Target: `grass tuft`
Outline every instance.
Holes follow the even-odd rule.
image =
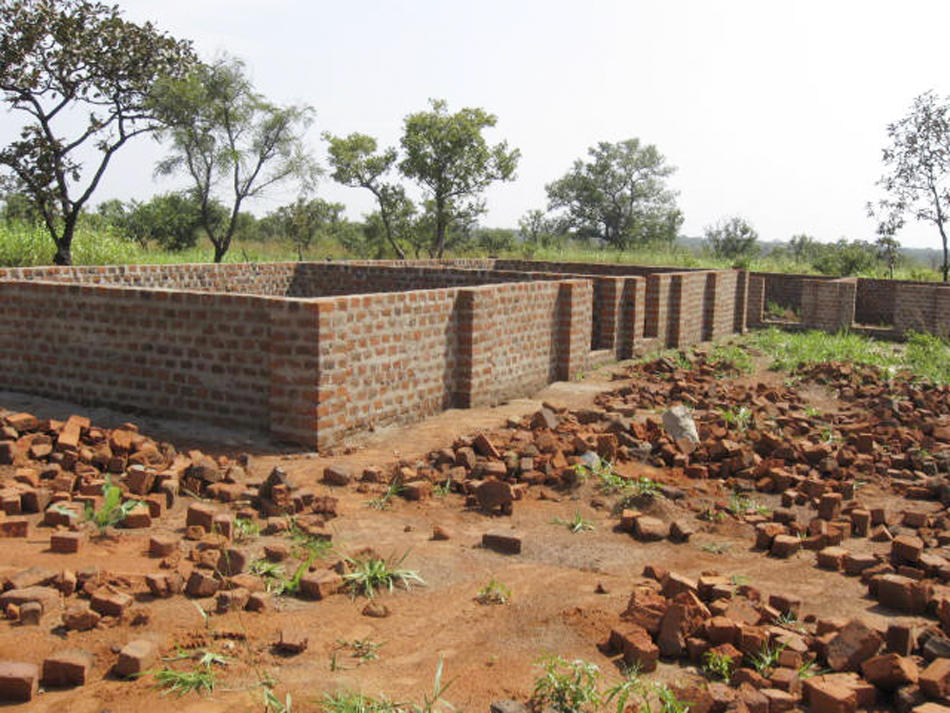
[[[397,584],[407,589],[411,589],[412,584],[424,584],[424,580],[415,571],[401,568],[402,564],[408,556],[408,551],[398,559],[385,560],[373,557],[357,559],[346,558],[352,570],[344,575],[344,579],[355,594],[361,594],[370,598],[374,597],[377,591],[384,588],[391,592]]]

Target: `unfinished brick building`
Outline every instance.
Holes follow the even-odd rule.
[[[950,324],[950,288],[924,284],[760,274],[734,270],[690,270],[619,265],[474,259],[437,261],[18,268],[0,270],[0,388],[65,399],[265,431],[274,439],[323,448],[367,427],[416,420],[447,408],[487,405],[531,393],[552,381],[572,378],[594,366],[666,346],[680,347],[768,324],[766,305],[776,302],[800,317],[797,326],[832,329],[861,324],[882,333],[899,335],[908,327],[947,335]]]

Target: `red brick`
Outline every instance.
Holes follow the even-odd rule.
[[[42,677],[43,686],[52,687],[80,686],[85,685],[93,665],[94,657],[89,653],[80,649],[68,649],[47,657],[43,662]]]
[[[17,662],[1,661],[0,666],[0,702],[29,702],[38,692],[39,668],[34,664]]]
[[[154,642],[146,639],[140,639],[129,642],[121,650],[113,670],[116,676],[126,678],[138,675],[152,668],[158,658],[158,648]]]

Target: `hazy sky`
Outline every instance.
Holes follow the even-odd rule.
[[[916,95],[928,89],[950,94],[946,42],[950,2],[890,2],[829,0],[786,2],[721,0],[626,2],[399,0],[323,1],[275,0],[119,0],[129,19],[152,21],[175,36],[192,39],[205,60],[224,51],[245,59],[259,91],[279,103],[309,103],[317,111],[309,142],[325,165],[321,131],[370,133],[386,144],[398,144],[404,116],[427,107],[428,97],[447,99],[450,109],[479,106],[499,116],[490,140],[504,139],[523,152],[516,182],[490,188],[484,226],[514,226],[525,211],[546,206],[544,185],[563,174],[594,142],[636,138],[655,145],[677,169],[671,181],[685,216],[684,234],[699,235],[705,226],[734,213],[747,218],[767,241],[806,232],[826,241],[841,237],[873,239],[874,222],[866,217],[865,203],[875,196],[886,125],[904,115]],[[174,182],[151,180],[160,147],[146,139],[123,151],[96,197],[139,198],[175,187]],[[317,194],[346,204],[353,219],[373,207],[364,191],[339,187],[326,177]],[[931,228],[911,226],[900,237],[906,245],[937,247],[938,239]]]

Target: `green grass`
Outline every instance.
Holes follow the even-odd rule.
[[[717,679],[728,682],[731,678],[734,662],[731,656],[712,651],[708,651],[703,655],[702,662],[702,670],[711,679]]]
[[[569,244],[563,247],[537,248],[518,247],[498,253],[498,257],[563,262],[588,262],[719,269],[732,267],[734,261],[716,258],[705,252],[675,245],[649,245],[623,250]],[[172,253],[154,245],[143,247],[119,234],[116,229],[92,218],[80,218],[73,244],[73,262],[77,265],[106,264],[211,262],[214,252],[206,237],[200,236],[196,247]],[[43,224],[0,220],[0,266],[50,265],[55,248]],[[238,233],[224,262],[297,261],[296,247],[288,239],[253,240]],[[769,254],[750,259],[747,268],[756,271],[802,274],[819,274],[810,261],[797,261],[791,256],[773,256]],[[359,258],[336,241],[324,239],[305,249],[304,259],[313,260]],[[939,274],[926,266],[909,261],[895,272],[895,279],[939,281]],[[447,255],[446,258],[484,256],[487,250],[476,245]],[[860,274],[866,277],[884,277],[883,265]]]
[[[831,334],[819,331],[795,332],[785,332],[774,327],[750,334],[748,338],[750,345],[762,351],[771,357],[770,369],[784,371],[793,371],[797,368],[830,361],[844,361],[856,364],[863,364],[881,367],[899,366],[901,362],[898,346],[892,343],[879,341],[851,332],[842,332]]]
[[[753,424],[753,414],[747,407],[742,406],[735,409],[720,409],[720,413],[724,421],[731,427],[735,429],[740,433],[746,431]]]
[[[568,661],[559,656],[550,656],[540,661],[541,674],[535,681],[532,701],[538,710],[549,709],[557,713],[592,713],[600,707],[602,696],[599,690],[600,671],[596,664],[579,659]]]
[[[167,666],[159,670],[151,671],[158,687],[164,689],[163,695],[173,693],[180,697],[189,693],[212,693],[216,685],[216,677],[215,666],[227,666],[227,660],[224,656],[205,650],[198,659],[195,668],[188,670],[180,671]],[[165,661],[175,661],[194,658],[193,654],[182,653]]]
[[[344,690],[329,694],[325,694],[321,702],[321,706],[324,713],[398,713],[402,710],[400,704],[389,700],[384,697],[375,698],[353,691]]]
[[[349,657],[356,661],[357,665],[379,659],[379,649],[385,646],[385,642],[376,642],[368,637],[367,638],[350,640],[340,639],[337,640],[331,661],[331,671],[340,668],[336,661],[336,655],[340,652],[348,652]]]
[[[493,577],[485,586],[478,590],[476,597],[477,602],[484,605],[505,604],[510,601],[511,593],[511,589],[504,584]]]
[[[571,520],[566,520],[559,518],[554,518],[551,522],[554,524],[564,526],[573,534],[575,534],[586,531],[592,531],[596,528],[590,521],[586,520],[580,512],[577,510]]]
[[[540,675],[536,678],[531,702],[534,710],[547,710],[556,713],[593,713],[615,704],[617,713],[632,710],[647,713],[687,713],[690,705],[680,700],[666,684],[643,681],[636,667],[626,669],[622,680],[607,688],[601,689],[602,673],[595,664],[581,659],[567,660],[559,656],[549,656],[539,661]]]
[[[398,584],[409,590],[413,583],[424,584],[423,580],[415,571],[400,568],[408,555],[408,551],[398,559],[385,560],[373,557],[358,559],[346,558],[352,570],[343,576],[353,593],[360,594],[372,598],[377,591],[384,588],[391,592]]]
[[[122,489],[112,483],[111,479],[107,474],[102,490],[102,503],[97,510],[89,501],[84,506],[84,520],[93,523],[102,535],[110,528],[120,524],[128,515],[131,511],[143,503],[137,500],[127,500],[123,502],[124,495]],[[52,506],[54,511],[70,516],[74,513],[64,506],[59,504]]]
[[[727,366],[733,368],[741,374],[747,374],[753,371],[753,362],[751,357],[748,352],[739,345],[738,344],[719,344],[715,346],[710,354],[709,362],[716,367],[717,371],[724,371]]]
[[[785,644],[780,644],[774,645],[765,643],[760,650],[751,656],[750,662],[755,670],[762,675],[768,675],[771,671],[777,665],[779,656],[785,648]]]
[[[329,555],[333,549],[332,540],[321,534],[314,534],[307,531],[298,524],[295,518],[291,517],[289,521],[289,528],[290,538],[294,545],[296,555],[301,558],[321,559]]]
[[[404,489],[403,485],[399,481],[393,480],[382,494],[366,502],[368,507],[378,510],[385,510],[389,508],[394,498],[402,493]]]
[[[213,261],[213,248],[205,237],[201,239],[196,247],[174,253],[155,246],[144,247],[119,235],[111,228],[94,230],[80,221],[72,243],[73,265],[129,264],[209,263]],[[19,267],[50,265],[55,251],[55,246],[45,227],[18,221],[0,221],[0,266]],[[290,241],[248,241],[234,240],[224,262],[255,262],[296,261],[298,256]],[[352,257],[337,244],[317,244],[305,252],[305,259],[316,260]]]
[[[950,384],[950,341],[928,334],[911,333],[908,338],[905,349],[905,363],[917,376],[938,384]]]
[[[786,332],[773,327],[749,334],[746,343],[770,356],[771,360],[770,368],[782,371],[793,371],[798,368],[831,361],[837,361],[860,365],[874,366],[891,372],[906,369],[918,378],[941,384],[950,384],[950,341],[928,334],[911,333],[905,344],[879,340],[851,332],[832,334],[818,331]]]
[[[766,515],[771,515],[771,510],[767,507],[762,505],[747,495],[737,492],[733,492],[730,496],[729,500],[727,504],[727,508],[732,514],[737,516],[752,511],[757,514]]]

